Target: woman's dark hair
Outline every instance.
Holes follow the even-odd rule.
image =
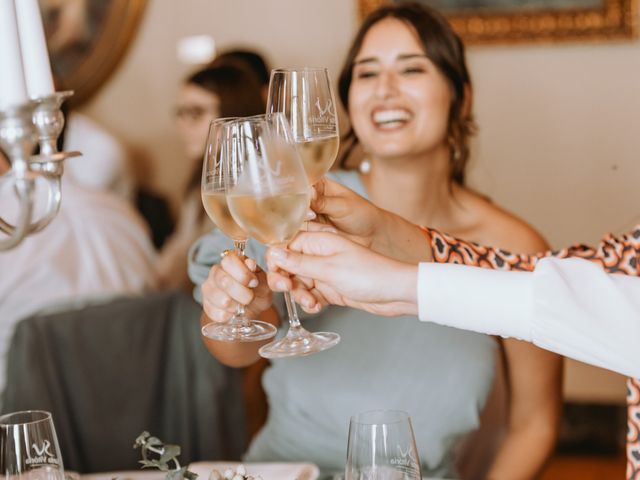
[[[347,111],[349,91],[352,81],[353,68],[354,62],[362,46],[364,38],[370,29],[379,22],[387,18],[394,18],[402,21],[412,28],[418,36],[425,54],[435,65],[445,77],[451,89],[452,99],[449,112],[448,131],[448,139],[451,151],[450,162],[450,180],[460,184],[464,184],[464,175],[469,156],[469,138],[475,131],[475,125],[471,114],[465,107],[465,95],[471,92],[471,79],[466,65],[464,45],[445,18],[434,9],[418,3],[400,3],[381,7],[370,14],[363,22],[355,37],[347,56],[339,78],[338,88],[340,100]],[[357,143],[355,132],[351,128],[344,140],[351,140],[349,146],[342,155],[340,163],[341,167],[345,167],[347,158]]]
[[[253,50],[238,48],[237,49],[229,50],[222,53],[215,58],[210,66],[214,66],[239,63],[248,68],[254,73],[262,86],[268,86],[270,79],[270,69],[264,57],[259,53]]]
[[[238,65],[230,65],[226,64],[207,68],[197,71],[187,78],[185,83],[195,85],[216,95],[220,102],[220,117],[241,116],[249,116],[264,113],[265,107],[261,92],[261,86],[253,73]]]
[[[240,117],[257,115],[265,112],[265,106],[261,91],[261,87],[254,74],[241,66],[233,65],[221,65],[206,68],[198,71],[189,76],[184,83],[188,85],[195,85],[216,95],[219,100],[219,117]],[[198,162],[186,187],[187,192],[198,188],[202,172],[202,164]]]

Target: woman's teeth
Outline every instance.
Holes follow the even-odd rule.
[[[379,127],[386,128],[393,128],[401,125],[406,122],[410,119],[410,114],[405,110],[399,110],[395,109],[393,110],[382,110],[374,112],[373,116],[373,120],[375,124]]]

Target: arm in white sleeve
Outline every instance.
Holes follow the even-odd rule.
[[[640,278],[620,275],[608,275],[598,266],[586,260],[548,258],[539,261],[534,272],[508,272],[449,264],[420,264],[418,280],[418,307],[421,320],[478,332],[517,338],[531,342],[542,348],[588,363],[634,377],[640,377]]]

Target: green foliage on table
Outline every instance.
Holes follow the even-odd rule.
[[[166,480],[196,480],[198,476],[197,474],[188,470],[186,466],[182,468],[177,458],[181,452],[179,445],[165,444],[156,437],[151,436],[146,430],[136,438],[133,448],[140,448],[142,458],[139,462],[143,468],[155,468],[166,473]]]

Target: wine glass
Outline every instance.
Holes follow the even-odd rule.
[[[0,475],[7,479],[11,478],[17,480],[64,480],[64,469],[56,434],[51,414],[45,411],[32,410],[12,413],[0,416]]]
[[[227,183],[235,178],[228,177],[226,172],[234,170],[231,164],[237,160],[230,155],[228,126],[233,118],[214,119],[210,125],[204,157],[201,190],[202,199],[205,210],[210,218],[222,232],[233,240],[235,252],[240,258],[244,257],[245,250],[248,234],[234,220],[229,211],[226,199],[226,191]],[[224,324],[212,322],[202,327],[202,335],[215,340],[234,342],[248,342],[266,340],[273,337],[277,332],[276,327],[266,322],[246,318],[244,305],[238,304],[235,314],[228,323]]]
[[[227,164],[235,170],[227,174],[233,181],[227,183],[227,200],[231,214],[241,228],[261,243],[273,246],[284,246],[297,233],[305,219],[309,201],[309,191],[306,175],[294,144],[286,117],[281,113],[274,113],[237,120],[231,123],[228,130],[232,140],[229,144],[232,150],[231,157],[238,160]],[[289,322],[289,328],[285,337],[260,348],[259,353],[266,358],[276,358],[306,355],[324,350],[337,344],[340,339],[339,335],[329,332],[310,333],[301,326],[294,303],[288,291],[284,293]]]
[[[376,410],[361,413],[352,417],[350,421],[347,454],[347,462],[345,470],[345,480],[421,480],[421,469],[410,419],[406,412],[391,410]]]
[[[271,72],[267,104],[267,113],[281,112],[285,114],[291,125],[292,133],[310,185],[314,184],[329,170],[337,155],[339,144],[338,124],[333,93],[327,69],[306,67],[297,69],[276,69]]]

